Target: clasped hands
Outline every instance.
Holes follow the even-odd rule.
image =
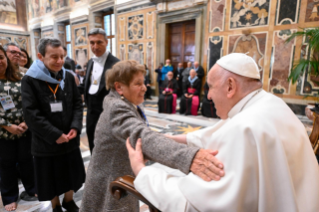
[[[218,151],[207,150],[205,149],[200,149],[196,154],[192,162],[191,166],[190,171],[204,180],[207,181],[215,180],[216,181],[220,180],[225,174],[223,164],[215,157],[218,153]],[[145,165],[145,161],[143,156],[142,147],[142,143],[141,139],[138,139],[136,145],[135,149],[132,147],[128,138],[126,141],[126,146],[128,150],[131,166],[136,177],[138,174]]]
[[[185,93],[185,97],[188,98],[192,98],[193,96],[193,94],[189,94]]]
[[[75,129],[71,129],[69,133],[67,135],[63,133],[56,141],[57,144],[67,143],[71,140],[77,136],[77,131]]]

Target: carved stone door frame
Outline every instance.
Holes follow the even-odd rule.
[[[192,20],[195,20],[195,61],[198,61],[201,65],[203,62],[203,48],[205,36],[206,22],[207,4],[203,4],[205,5],[200,5],[187,8],[180,10],[171,11],[162,13],[158,13],[157,18],[157,38],[156,59],[157,63],[156,66],[161,62],[165,64],[165,60],[168,55],[167,39],[167,25],[173,23]]]

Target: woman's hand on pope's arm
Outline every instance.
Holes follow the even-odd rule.
[[[192,162],[191,166],[190,171],[204,180],[207,181],[215,180],[216,181],[220,180],[225,174],[224,170],[222,169],[224,168],[222,163],[215,157],[218,153],[217,149],[216,151],[205,149],[200,149],[196,154]]]
[[[130,162],[132,169],[136,177],[141,170],[141,169],[145,167],[145,162],[142,150],[142,142],[140,138],[137,140],[135,150],[131,145],[128,137],[126,141],[126,146],[129,154]]]

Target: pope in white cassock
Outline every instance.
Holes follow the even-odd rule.
[[[132,169],[136,175],[134,183],[136,189],[156,207],[164,212],[197,211],[205,212],[220,211],[231,212],[235,211],[250,212],[258,211],[263,212],[319,212],[319,169],[305,129],[303,125],[283,100],[263,90],[258,67],[253,59],[245,54],[234,53],[223,57],[214,65],[208,75],[207,81],[209,86],[208,98],[214,101],[217,111],[217,115],[222,119],[216,125],[185,135],[171,136],[175,141],[207,149],[218,150],[217,158],[224,163],[225,176],[218,181],[207,182],[191,173],[183,177],[173,176],[161,169],[150,166],[145,167],[141,150],[142,141],[137,142],[136,151],[127,142],[127,147],[129,151]]]

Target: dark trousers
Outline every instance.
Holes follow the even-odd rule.
[[[36,192],[35,190],[34,173],[33,158],[31,154],[31,134],[26,137],[21,138],[14,140],[10,140],[0,139],[0,165],[1,181],[0,183],[2,200],[4,205],[7,205],[14,202],[18,200],[19,191],[17,175],[17,163],[19,163],[21,180],[26,191],[30,196],[34,196]]]
[[[103,101],[104,98],[101,99],[97,96],[92,95],[88,95],[88,103],[87,108],[88,108],[87,112],[86,123],[86,131],[88,138],[89,145],[91,153],[92,154],[94,147],[94,139],[95,129],[101,113],[102,113],[103,109],[102,107]]]

